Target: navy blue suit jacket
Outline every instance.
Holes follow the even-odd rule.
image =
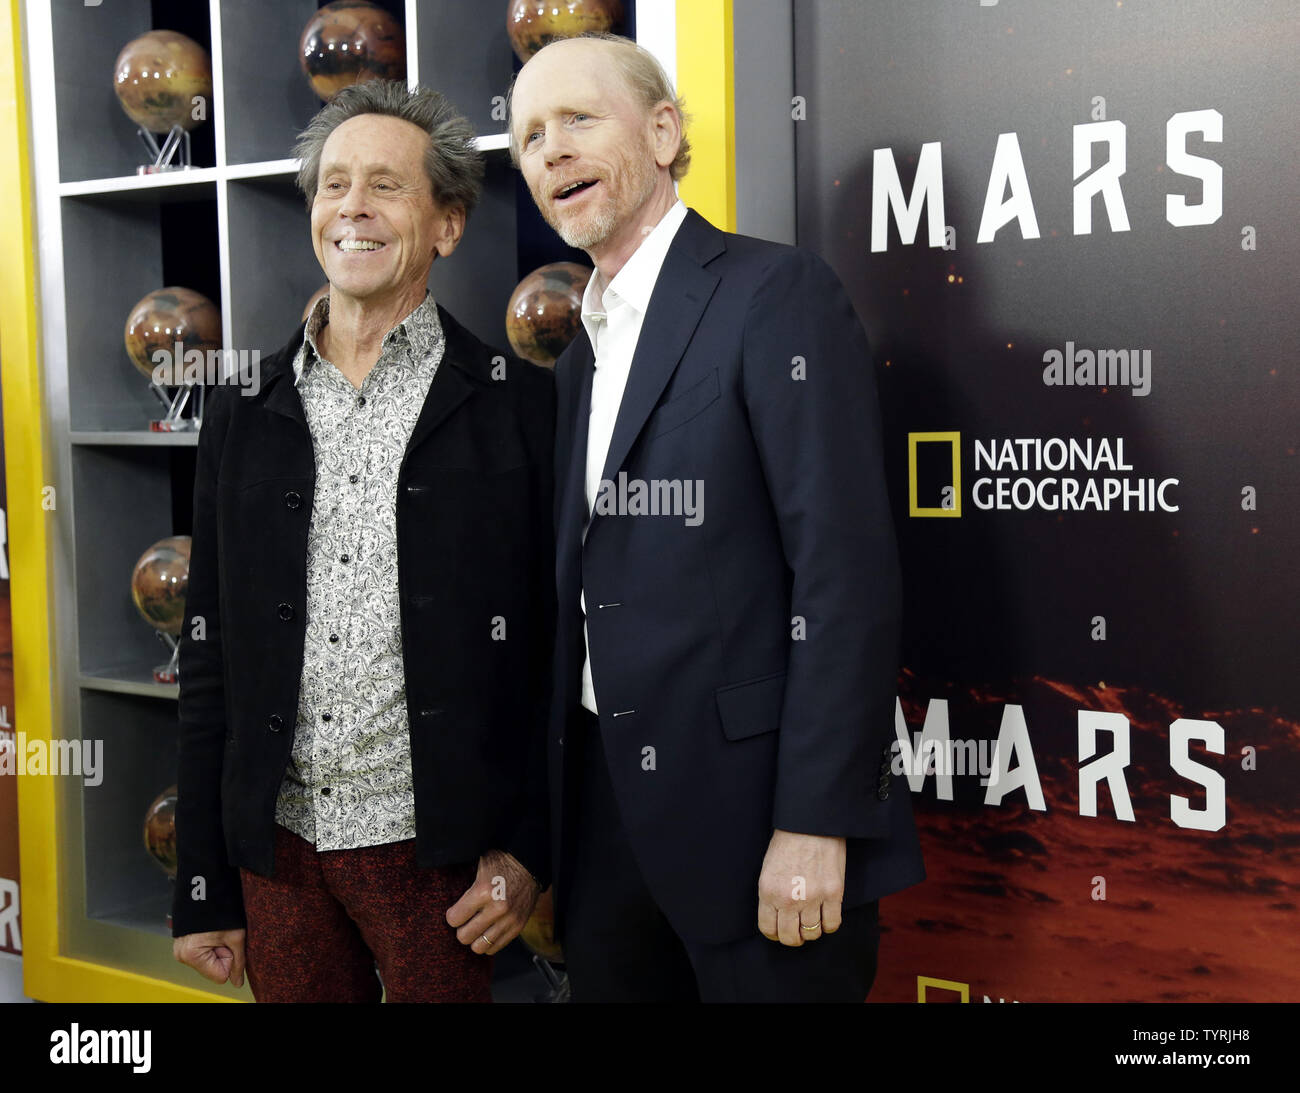
[[[594,358],[589,338],[581,332],[557,363],[556,485],[558,626],[549,738],[554,876],[564,884],[565,726],[579,699],[584,648],[579,592],[585,590],[594,684],[610,774],[634,854],[653,896],[681,937],[717,944],[755,933],[760,865],[774,829],[847,838],[846,907],[919,883],[924,873],[906,785],[892,786],[887,774],[893,736],[901,597],[897,553],[883,471],[880,417],[866,336],[835,273],[809,251],[722,232],[691,211],[674,237],[648,306],[602,478],[703,484],[701,518],[693,527],[682,515],[594,514],[584,536],[586,442]]]

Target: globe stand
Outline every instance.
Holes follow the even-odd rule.
[[[547,992],[534,1000],[540,1003],[566,1003],[570,1001],[570,986],[567,974],[558,973],[548,960],[538,954],[534,954],[532,959],[535,967],[547,984]]]
[[[165,684],[178,683],[179,644],[176,638],[164,631],[157,631],[159,638],[171,649],[171,657],[165,665],[160,665],[153,668],[152,673],[155,682]]]
[[[152,391],[167,409],[164,418],[150,421],[150,430],[158,432],[174,432],[196,430],[201,424],[204,395],[203,385],[191,384],[182,384],[171,391],[151,380],[150,385]],[[183,416],[186,407],[192,403],[193,409],[190,416]]]
[[[160,146],[156,135],[141,127],[137,127],[137,133],[154,159],[152,164],[141,165],[137,167],[137,174],[150,174],[176,170],[186,170],[192,167],[190,134],[178,124],[174,124]],[[179,152],[179,162],[172,162]]]

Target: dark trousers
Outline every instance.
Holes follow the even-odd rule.
[[[879,936],[876,901],[844,910],[840,930],[798,947],[786,947],[757,932],[757,875],[754,879],[755,925],[753,934],[724,945],[706,945],[683,939],[674,931],[647,888],[630,847],[609,776],[597,719],[581,707],[566,729],[566,751],[572,759],[565,780],[574,787],[566,802],[564,866],[557,886],[562,944],[574,1002],[864,1002],[875,978]]]
[[[383,992],[389,1002],[489,1002],[493,958],[479,955],[460,943],[445,918],[446,911],[472,885],[477,863],[436,869],[416,865],[414,840],[356,849],[319,852],[308,842],[279,825],[275,828],[275,876],[268,878],[240,869],[246,916],[246,972],[256,1002],[379,1002]]]

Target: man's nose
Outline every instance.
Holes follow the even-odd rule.
[[[339,215],[348,218],[354,218],[369,215],[367,195],[365,188],[357,186],[350,186],[339,208]]]
[[[561,161],[572,157],[574,150],[568,134],[562,125],[548,125],[543,132],[543,154],[547,165],[554,165]]]

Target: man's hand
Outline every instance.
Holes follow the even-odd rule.
[[[532,912],[540,891],[532,875],[509,853],[493,850],[480,857],[475,881],[467,891],[446,913],[447,922],[456,930],[458,940],[480,955],[493,955],[505,947],[523,928]]]
[[[777,828],[773,834],[763,862],[759,881],[758,928],[764,936],[785,945],[796,947],[837,930],[840,925],[846,861],[845,838],[790,833]]]
[[[239,929],[194,933],[175,938],[173,942],[173,953],[176,960],[194,969],[207,978],[217,983],[229,982],[237,988],[243,985],[245,966],[245,945],[246,929]]]

